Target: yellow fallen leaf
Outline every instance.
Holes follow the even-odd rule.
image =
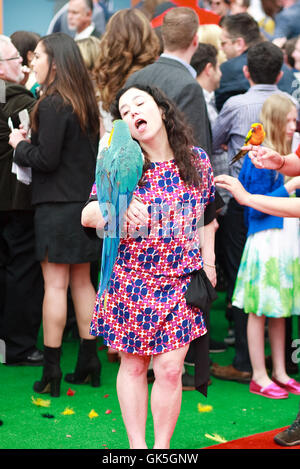
[[[90,419],[98,417],[99,415],[92,409],[88,415]]]
[[[35,404],[37,406],[45,407],[49,407],[51,403],[51,401],[49,400],[45,400],[41,398],[34,398],[32,395],[32,400],[33,404]]]
[[[70,415],[75,414],[74,410],[72,408],[68,408],[68,407],[61,413],[64,415]]]
[[[217,434],[213,434],[211,435],[206,433],[205,436],[206,438],[210,439],[219,443],[225,443],[228,441],[222,437],[221,436]]]
[[[211,412],[213,408],[211,405],[204,405],[200,403],[199,402],[197,407],[199,412]]]

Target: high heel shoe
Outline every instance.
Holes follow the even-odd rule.
[[[107,354],[107,356],[108,362],[113,363],[120,363],[120,357],[118,352],[112,349],[108,349]]]
[[[60,397],[60,386],[62,375],[60,367],[60,361],[61,347],[55,348],[44,346],[44,365],[42,377],[40,381],[36,381],[33,386],[33,390],[38,393],[49,393],[53,397]]]
[[[94,339],[82,339],[80,343],[79,351],[76,365],[74,373],[70,373],[65,375],[65,381],[69,383],[76,384],[82,384],[90,382],[92,387],[99,387],[100,385],[101,362],[100,361],[97,354],[97,341]]]

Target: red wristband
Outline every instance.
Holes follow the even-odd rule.
[[[298,157],[300,158],[300,144],[299,144],[295,152]]]

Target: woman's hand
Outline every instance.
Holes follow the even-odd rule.
[[[99,204],[97,200],[88,203],[83,209],[81,215],[81,223],[84,227],[88,228],[92,228],[101,229],[105,226],[105,221],[102,215]]]
[[[215,234],[216,230],[215,219],[208,224],[203,227],[199,228],[200,232],[200,237],[202,238],[201,247],[201,254],[203,262],[203,268],[208,278],[213,286],[215,288],[217,281],[216,269],[215,264]]]
[[[251,160],[255,167],[259,169],[263,168],[277,170],[281,168],[284,162],[284,157],[277,152],[271,149],[261,146],[248,145],[243,147],[244,150],[248,150],[248,154]]]
[[[27,133],[25,129],[21,128],[19,129],[13,129],[9,136],[9,144],[15,149],[20,142],[23,141],[28,141],[26,138]]]
[[[300,176],[295,176],[297,177],[294,177],[285,183],[285,187],[287,191],[289,194],[295,191],[295,190],[300,188]]]
[[[245,190],[243,186],[238,179],[228,175],[220,175],[215,177],[215,181],[216,185],[229,191],[237,201],[239,204],[243,205],[247,205],[247,202],[250,196],[250,194]]]
[[[124,220],[123,230],[130,235],[132,235],[138,231],[140,227],[144,226],[148,226],[149,216],[147,208],[145,204],[135,197],[134,196],[126,212]]]
[[[217,281],[216,267],[214,265],[210,265],[206,264],[203,260],[203,268],[205,272],[213,287],[216,287]]]

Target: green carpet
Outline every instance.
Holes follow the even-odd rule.
[[[41,395],[35,394],[32,389],[33,382],[41,377],[41,367],[10,367],[0,363],[0,445],[1,449],[128,449],[128,442],[118,403],[115,386],[118,364],[107,362],[106,350],[102,349],[98,351],[103,367],[101,388],[93,388],[88,385],[74,385],[70,388],[76,392],[73,396],[66,395],[70,385],[63,381],[60,398],[50,398],[49,394]],[[183,391],[182,410],[171,443],[171,449],[198,449],[217,444],[207,436],[218,435],[228,441],[253,434],[271,430],[289,425],[294,419],[299,409],[299,396],[290,395],[288,399],[280,401],[268,399],[249,393],[248,385],[223,381],[212,378],[212,384],[209,388],[207,398],[195,391]],[[223,339],[227,332],[227,325],[224,315],[225,308],[223,295],[219,293],[219,299],[215,302],[211,317],[212,336],[218,340]],[[75,340],[63,343],[62,369],[65,374],[73,370],[77,354],[77,344]],[[222,364],[230,364],[235,350],[231,346],[225,353],[211,355],[212,360]],[[150,449],[153,444],[153,426],[150,410],[147,425],[147,442]],[[32,401],[32,397],[50,400],[50,407],[38,407]],[[210,412],[199,412],[198,404],[211,406]],[[74,413],[70,415],[62,415],[66,408],[72,408]],[[92,418],[89,415],[92,410],[99,416]],[[300,374],[292,376],[300,380]],[[193,368],[187,368],[190,373]]]

